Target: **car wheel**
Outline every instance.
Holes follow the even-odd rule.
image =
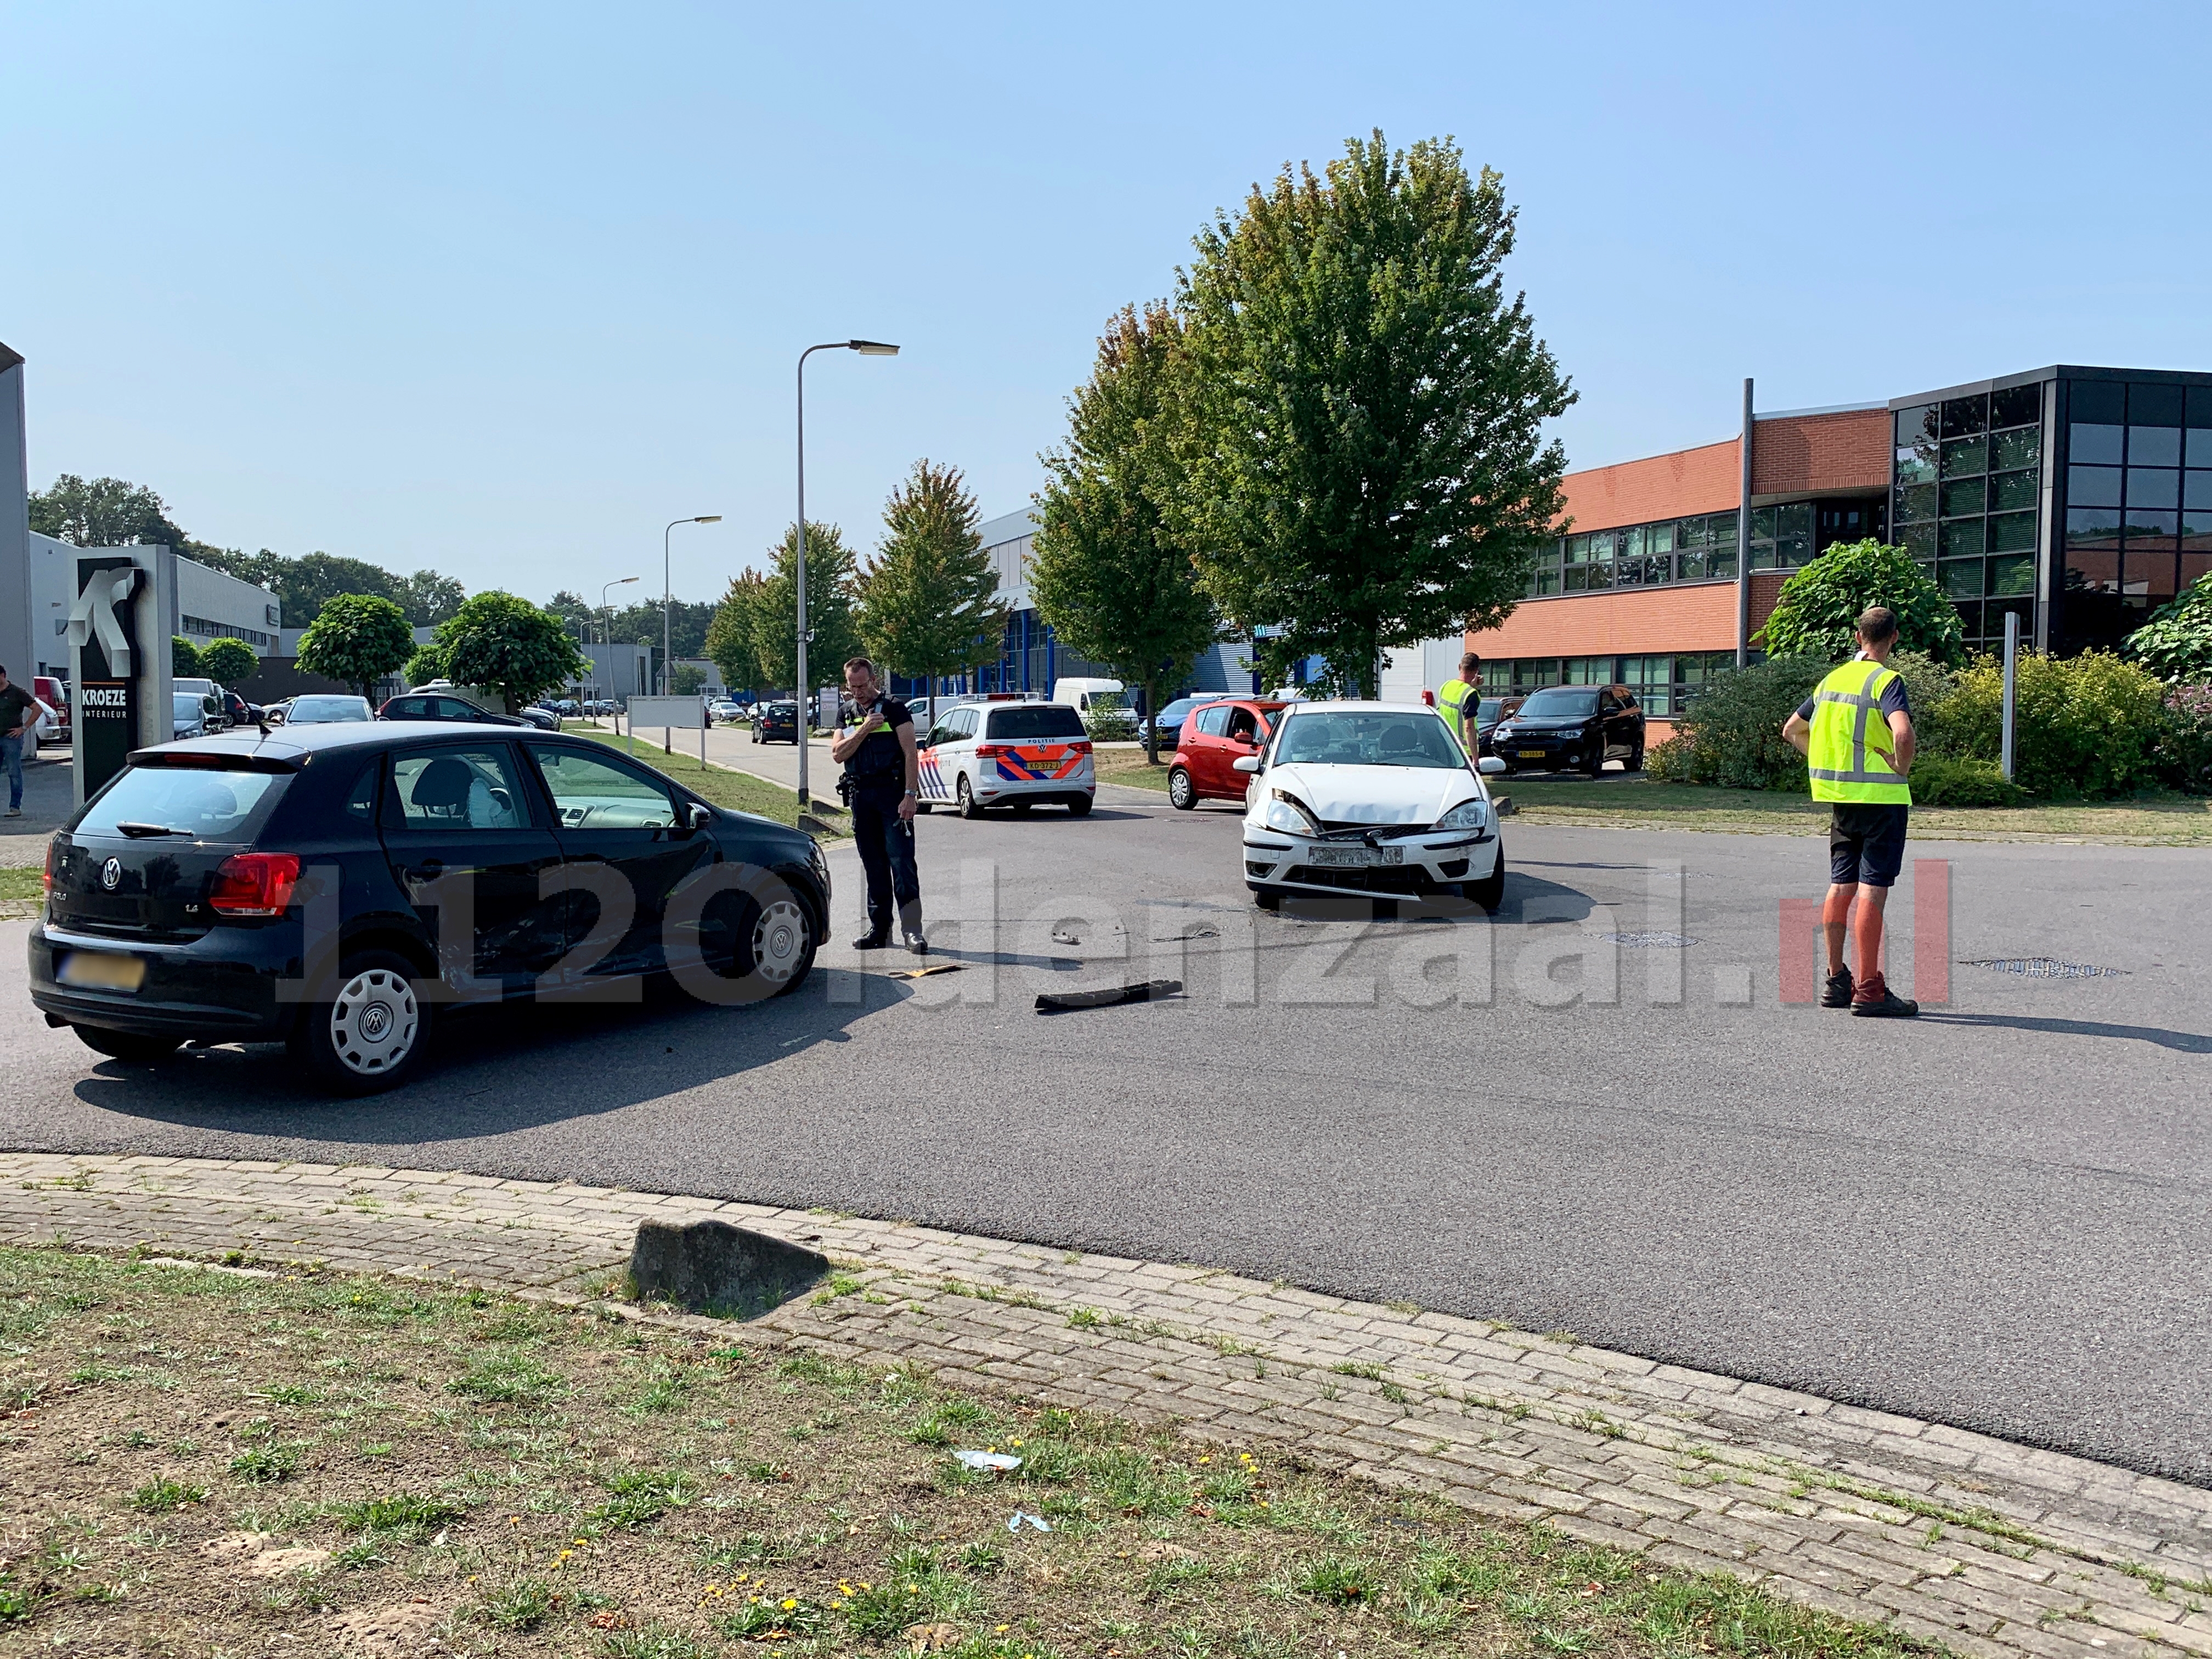
[[[1275,911],[1279,909],[1285,896],[1284,890],[1279,888],[1255,886],[1249,889],[1255,906],[1262,910]]]
[[[1194,784],[1187,769],[1175,766],[1170,772],[1168,781],[1168,793],[1170,804],[1178,810],[1187,811],[1193,810],[1198,802]]]
[[[1461,890],[1466,899],[1490,914],[1494,914],[1502,907],[1505,875],[1505,865],[1501,843],[1492,873],[1481,880],[1462,884]]]
[[[1071,816],[1079,817],[1086,816],[1091,811],[1094,803],[1094,798],[1087,794],[1072,796],[1067,802],[1067,810]]]
[[[956,805],[959,816],[963,819],[972,821],[983,817],[983,809],[975,799],[969,779],[963,775],[958,778],[956,787]]]
[[[295,1054],[329,1090],[343,1095],[365,1095],[399,1086],[418,1066],[428,1036],[429,1009],[419,1000],[413,982],[415,970],[404,958],[388,951],[369,951],[345,957],[336,975],[336,988],[329,1000],[308,1003],[293,1040]]]
[[[1586,757],[1581,769],[1589,778],[1595,779],[1601,775],[1606,756],[1606,746],[1601,742],[1593,744]]]
[[[798,989],[811,972],[817,944],[811,918],[805,906],[791,896],[776,899],[763,908],[750,905],[751,927],[740,934],[744,951],[739,966],[741,975],[758,971],[763,979],[778,987],[775,995],[787,995]]]
[[[73,1028],[80,1039],[88,1047],[108,1057],[135,1063],[155,1063],[171,1055],[180,1045],[182,1039],[120,1031],[95,1026],[80,1025]]]

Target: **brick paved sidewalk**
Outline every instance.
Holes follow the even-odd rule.
[[[1572,1535],[1691,1569],[1730,1571],[1793,1598],[1982,1656],[2212,1655],[2212,1492],[1934,1425],[1412,1308],[1359,1304],[1201,1270],[1049,1249],[834,1214],[446,1173],[264,1162],[0,1154],[0,1243],[38,1243],[441,1275],[570,1297],[608,1289],[640,1218],[712,1214],[824,1250],[841,1270],[826,1288],[749,1325],[748,1335],[867,1361],[921,1361],[948,1382],[1185,1424],[1195,1436],[1279,1443],[1380,1481],[1434,1490],[1479,1513],[1547,1522]]]

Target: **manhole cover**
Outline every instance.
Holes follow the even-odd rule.
[[[2110,976],[2125,976],[2127,970],[2098,965],[2071,963],[2043,957],[2014,957],[1963,960],[1961,964],[2027,977],[2040,979],[2074,979]]]
[[[1631,948],[1645,949],[1686,949],[1696,944],[1697,940],[1670,932],[1656,931],[1612,933],[1599,935],[1607,941]]]

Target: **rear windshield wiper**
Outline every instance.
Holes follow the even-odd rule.
[[[114,825],[118,833],[133,839],[156,836],[183,835],[188,832],[164,825],[144,822],[122,821]]]

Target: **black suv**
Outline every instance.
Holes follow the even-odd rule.
[[[781,741],[799,742],[798,704],[794,702],[779,701],[762,705],[756,715],[753,740],[757,744]]]
[[[538,997],[630,1001],[639,979],[667,972],[700,1000],[728,1005],[789,993],[807,977],[829,920],[827,864],[811,836],[769,820],[717,808],[599,743],[528,731],[421,722],[347,722],[192,739],[143,750],[52,839],[45,908],[28,945],[32,999],[52,1026],[69,1025],[102,1054],[155,1061],[185,1043],[283,1041],[334,1091],[359,1094],[397,1085],[416,1067],[435,1015],[446,1006]]]
[[[519,727],[533,724],[525,720],[485,710],[461,698],[451,695],[415,692],[391,698],[377,711],[377,718],[383,720],[422,720],[484,724]]]
[[[1531,694],[1495,727],[1490,737],[1490,750],[1504,762],[1508,771],[1579,769],[1595,777],[1607,760],[1620,759],[1629,773],[1643,770],[1645,743],[1645,716],[1632,689],[1624,684],[1588,686],[1560,685],[1544,688]]]

